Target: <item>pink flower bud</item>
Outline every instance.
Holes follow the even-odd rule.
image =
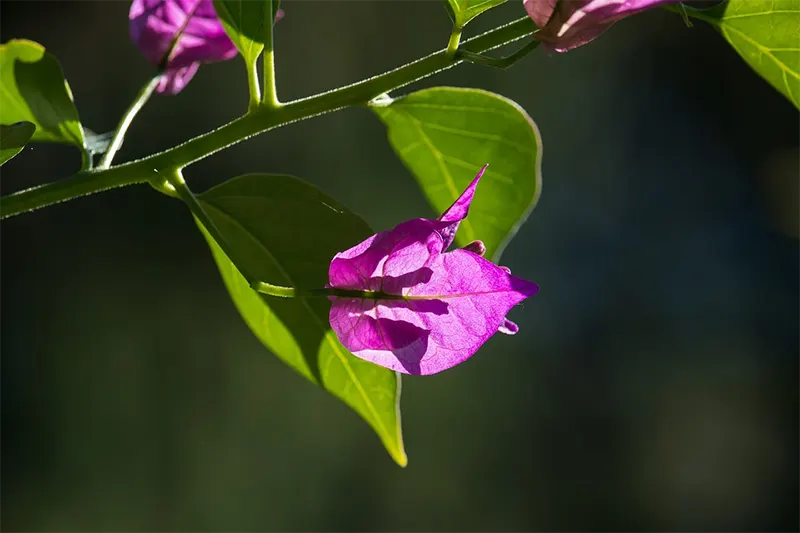
[[[550,48],[558,52],[564,52],[591,42],[617,21],[650,8],[669,3],[676,3],[681,0],[560,0],[557,4],[555,0],[523,0],[524,6],[529,15],[540,29],[534,36]]]

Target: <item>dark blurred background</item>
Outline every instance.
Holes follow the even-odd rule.
[[[690,29],[674,14],[656,10],[622,22],[592,44],[560,56],[537,51],[507,73],[466,64],[415,86],[458,85],[494,90],[519,102],[538,123],[544,142],[544,191],[538,206],[504,254],[503,263],[541,285],[541,292],[511,314],[521,328],[517,337],[496,336],[468,363],[438,376],[404,379],[402,406],[409,467],[399,469],[358,415],[281,364],[251,334],[232,306],[202,238],[183,205],[144,186],[128,187],[2,221],[2,529],[7,531],[460,530],[798,530],[798,111],[745,64],[714,30],[699,21]],[[365,109],[349,109],[263,134],[190,167],[186,177],[197,191],[247,171],[290,173],[310,180],[363,216],[377,230],[432,211],[387,143],[383,126]],[[285,101],[362,79],[445,46],[450,21],[439,1],[287,1],[276,39],[279,94]],[[23,37],[39,41],[60,59],[85,124],[95,131],[110,131],[152,69],[127,38],[127,2],[2,1],[0,12],[2,40]],[[239,59],[203,67],[181,95],[153,97],[132,127],[118,162],[165,149],[234,118],[247,108],[245,68]],[[35,145],[2,168],[2,190],[6,193],[69,175],[80,165],[77,151],[65,146]],[[513,0],[470,25],[470,35],[525,14],[520,2]]]

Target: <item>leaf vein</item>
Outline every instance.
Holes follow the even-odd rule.
[[[418,132],[422,141],[429,149],[433,155],[444,177],[446,185],[450,191],[454,201],[458,198],[459,192],[456,187],[453,179],[442,158],[442,153],[438,150],[424,131],[421,122],[413,116],[408,115]],[[463,227],[468,235],[468,240],[474,240],[474,231],[468,220],[463,220],[460,227]]]

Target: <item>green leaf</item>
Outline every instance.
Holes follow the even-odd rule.
[[[441,87],[419,91],[395,100],[376,100],[371,106],[387,126],[389,139],[396,153],[412,172],[435,211],[440,214],[459,196],[484,164],[489,164],[473,201],[468,218],[461,224],[455,241],[462,246],[473,240],[482,240],[487,248],[487,255],[496,261],[507,243],[535,205],[541,191],[541,140],[537,127],[524,110],[511,100],[484,90]]]
[[[447,0],[451,10],[455,25],[462,28],[470,21],[482,13],[505,2],[507,0]]]
[[[264,282],[302,288],[320,288],[326,286],[329,262],[336,253],[351,247],[373,233],[364,221],[311,185],[297,178],[281,175],[249,174],[232,179],[202,194],[198,198],[220,232],[226,239],[244,269]],[[403,467],[407,462],[402,440],[399,409],[400,387],[399,374],[357,358],[342,346],[328,324],[330,304],[327,298],[300,299],[265,296],[255,292],[226,255],[207,233],[203,231],[232,299],[247,324],[267,348],[302,375],[342,400],[362,416],[376,432],[395,461]]]
[[[270,1],[266,0],[214,0],[214,6],[218,16],[226,32],[241,54],[248,65],[254,65],[264,48],[266,35],[265,26],[271,19]]]
[[[0,125],[0,166],[15,156],[22,150],[35,132],[35,125],[29,122],[21,122],[11,125]]]
[[[84,142],[83,132],[70,90],[58,61],[38,43],[26,40],[12,40],[0,47],[0,123],[8,125],[23,121],[32,122],[35,126],[35,131],[31,140],[68,143],[82,147]]]
[[[728,0],[710,9],[704,10],[684,6],[689,15],[714,25],[731,45],[755,71],[789,99],[796,107],[800,108],[800,0]]]
[[[456,15],[453,9],[453,7],[451,3],[451,0],[442,0],[445,9],[452,22],[455,23],[456,19]]]

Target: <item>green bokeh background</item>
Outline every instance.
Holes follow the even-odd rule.
[[[544,190],[539,204],[502,257],[515,273],[540,284],[541,292],[512,313],[521,333],[493,338],[470,362],[437,376],[404,379],[402,406],[409,467],[396,467],[358,415],[281,364],[251,334],[231,304],[201,236],[184,206],[144,186],[116,190],[2,221],[2,530],[79,531],[361,530],[367,531],[792,530],[798,527],[798,112],[751,70],[710,27],[698,22],[690,29],[674,14],[656,10],[620,23],[593,44],[563,55],[538,51],[508,72],[466,65],[416,84],[482,87],[513,98],[537,121],[544,143]],[[349,109],[263,134],[190,167],[185,176],[198,191],[244,172],[283,172],[306,178],[360,214],[378,231],[410,217],[434,215],[406,170],[393,154],[380,121],[365,109]],[[445,46],[449,19],[437,1],[287,1],[275,35],[279,94],[284,101],[359,80]],[[110,130],[152,70],[128,39],[126,1],[5,1],[0,6],[0,37],[38,40],[61,61],[85,124],[97,132]],[[155,96],[136,121],[117,160],[136,158],[174,145],[236,117],[248,106],[244,67],[239,59],[202,68],[181,96]],[[68,146],[31,145],[1,170],[4,194],[67,175],[79,165],[79,155]],[[521,3],[513,0],[470,24],[468,35],[523,14]]]

